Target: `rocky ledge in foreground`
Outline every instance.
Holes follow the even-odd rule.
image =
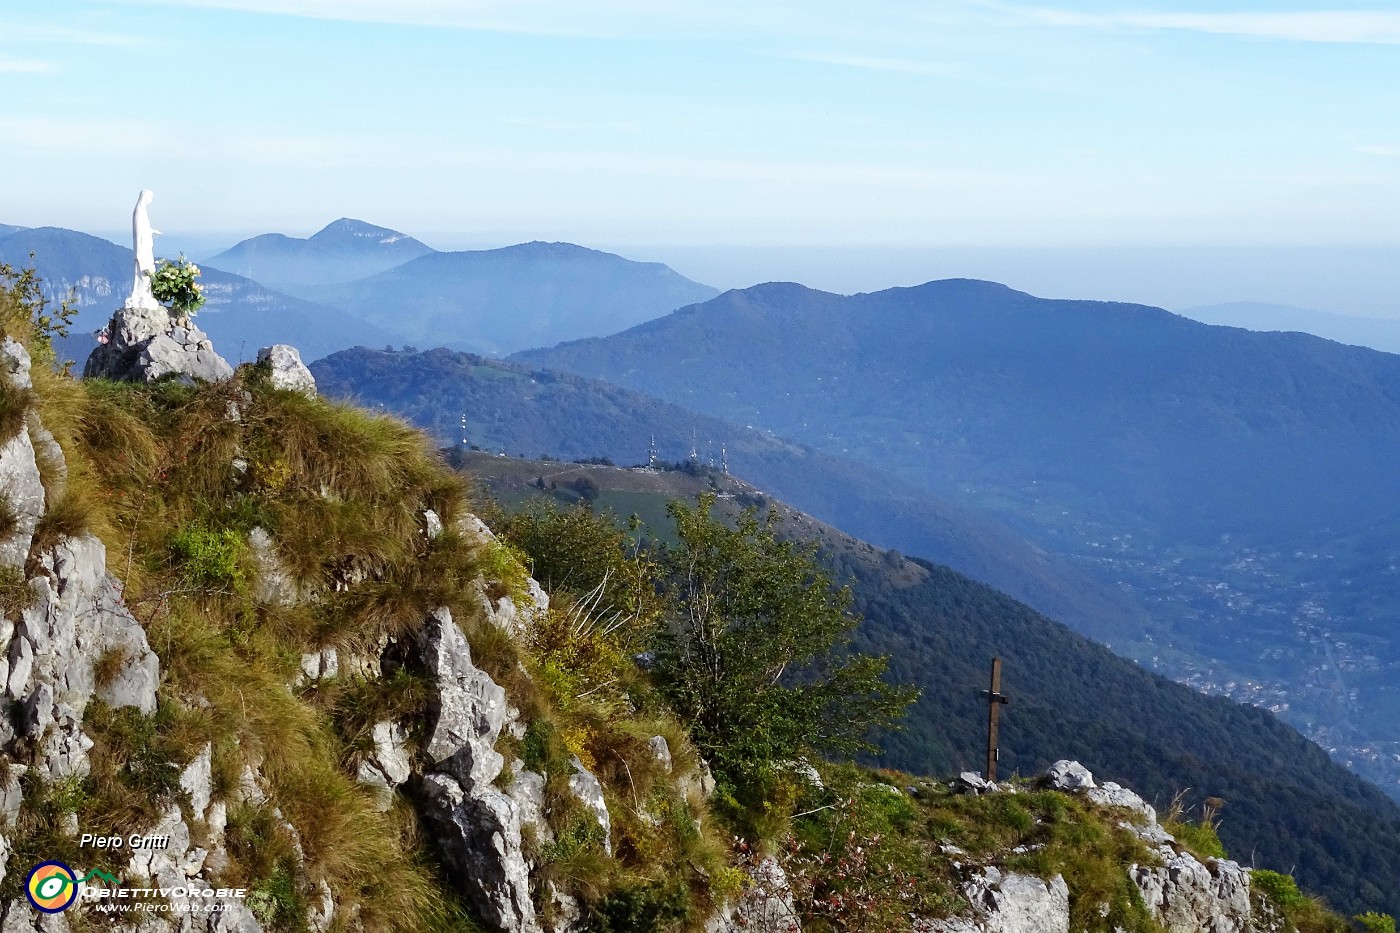
[[[1071,794],[1122,814],[1118,825],[1144,842],[1155,860],[1126,866],[1127,875],[1147,912],[1168,933],[1251,933],[1282,928],[1269,911],[1254,911],[1250,871],[1232,860],[1217,858],[1199,859],[1159,823],[1156,810],[1133,791],[1112,782],[1097,783],[1091,772],[1077,761],[1061,760],[1052,765],[1037,783],[1046,788]],[[993,865],[961,865],[965,880],[961,890],[972,910],[958,916],[918,922],[919,933],[1070,933],[1070,891],[1060,874],[1048,880],[1004,870]],[[1018,792],[1014,784],[990,784],[969,771],[951,783],[954,792],[975,795]]]

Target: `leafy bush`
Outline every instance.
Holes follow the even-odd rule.
[[[163,260],[158,266],[151,278],[152,293],[157,300],[168,305],[180,315],[193,316],[205,303],[203,288],[195,280],[203,274],[198,267],[182,255],[176,260]]]
[[[1368,912],[1352,918],[1364,933],[1396,933],[1396,923],[1394,918],[1388,915],[1375,912]]]

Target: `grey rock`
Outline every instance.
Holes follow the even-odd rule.
[[[1057,875],[1048,882],[1032,876],[1003,872],[993,866],[982,870],[963,885],[963,894],[971,908],[970,913],[958,917],[917,920],[914,929],[920,933],[1069,933],[1069,891],[1063,877]]]
[[[325,648],[318,651],[303,654],[301,660],[301,672],[306,681],[316,681],[336,677],[339,672],[339,663],[337,650],[333,648]]]
[[[94,695],[113,707],[132,706],[147,714],[155,710],[159,665],[142,629],[122,602],[119,584],[106,573],[104,546],[91,535],[63,539],[37,556],[39,565],[30,582],[35,601],[22,612],[8,645],[6,691],[10,698],[23,700],[23,730],[38,743],[40,771],[52,780],[87,773],[86,753],[93,743],[81,732],[82,716]],[[96,684],[95,669],[98,661],[116,657],[116,669],[102,685]]]
[[[17,434],[0,444],[0,491],[15,519],[15,527],[11,534],[0,539],[0,563],[16,568],[23,568],[31,547],[34,531],[45,508],[45,492],[37,464],[34,446],[27,430],[20,430]]]
[[[317,892],[314,902],[307,911],[307,924],[312,933],[326,933],[331,927],[335,912],[335,903],[332,890],[326,881],[322,880],[317,883]]]
[[[254,805],[261,805],[268,802],[267,794],[263,789],[257,772],[251,764],[246,764],[240,776],[239,785],[234,790],[232,795],[236,803],[246,803]]]
[[[407,732],[399,723],[381,720],[372,727],[371,733],[374,749],[368,758],[359,765],[356,778],[362,783],[375,790],[378,807],[381,812],[388,810],[392,805],[394,791],[410,779],[411,767],[407,751]]]
[[[439,710],[425,749],[428,758],[438,769],[455,776],[469,793],[490,784],[501,771],[504,761],[494,747],[505,721],[507,705],[504,690],[472,663],[469,645],[448,609],[442,607],[432,613],[421,635],[420,644],[424,664],[437,682],[439,697]]]
[[[444,774],[428,774],[423,781],[426,812],[436,829],[444,855],[464,893],[492,928],[509,933],[541,933],[530,894],[528,868],[522,853],[519,810],[509,797],[491,787],[471,796],[452,776]]]
[[[656,735],[647,742],[653,757],[660,765],[665,774],[671,774],[673,767],[673,758],[666,739],[662,736]]]
[[[788,769],[796,776],[800,778],[811,788],[817,790],[824,790],[825,786],[817,769],[808,760],[803,759],[787,763]]]
[[[6,336],[0,343],[0,372],[16,389],[32,389],[31,370],[31,359],[25,347],[12,337]]]
[[[4,919],[0,923],[0,933],[69,933],[71,927],[65,914],[40,914],[31,907],[25,899],[21,898],[4,905]]]
[[[1177,853],[1161,867],[1134,866],[1128,874],[1141,893],[1145,904],[1169,933],[1244,933],[1252,928],[1249,872],[1233,861],[1210,858],[1203,864],[1188,852]]]
[[[1091,786],[1085,790],[1085,797],[1100,805],[1124,808],[1132,811],[1150,823],[1155,823],[1157,818],[1155,808],[1148,804],[1136,793],[1113,782],[1104,782],[1101,786],[1095,787]]]
[[[214,351],[206,335],[187,320],[173,321],[166,309],[137,309],[123,308],[114,314],[100,339],[105,340],[90,355],[84,367],[84,377],[137,382],[150,382],[173,374],[188,382],[199,380],[209,382],[227,379],[233,375],[232,367]]]
[[[294,347],[283,343],[260,349],[257,356],[257,363],[270,367],[269,383],[275,388],[298,392],[314,398],[317,392],[314,376],[302,361],[298,350]]]
[[[424,510],[425,534],[429,540],[434,540],[440,536],[444,530],[441,519],[435,511],[431,509]]]
[[[1064,791],[1071,791],[1096,787],[1092,773],[1077,761],[1059,760],[1050,766],[1043,778],[1044,782],[1049,788]]]
[[[255,527],[248,534],[249,546],[257,572],[253,593],[254,599],[265,604],[289,607],[299,604],[308,594],[285,568],[277,553],[271,537],[267,531],[260,527]]]
[[[520,604],[508,594],[493,599],[488,592],[490,588],[486,580],[478,578],[473,588],[473,596],[486,620],[512,636],[522,635],[543,613],[547,612],[549,603],[548,597],[536,581],[530,578],[527,583],[526,597]]]
[[[574,757],[570,760],[574,773],[568,778],[568,787],[575,798],[593,813],[604,833],[604,850],[610,857],[612,853],[611,832],[611,821],[602,786],[596,777],[582,765],[578,758]]]
[[[180,777],[180,786],[188,794],[193,814],[197,819],[204,819],[210,807],[213,788],[212,783],[212,746],[207,742],[194,760],[185,768]]]
[[[374,744],[373,758],[375,763],[384,774],[391,786],[396,787],[406,782],[411,775],[411,767],[407,751],[408,732],[400,723],[389,721],[380,721],[372,727],[371,737]]]
[[[28,433],[35,450],[36,462],[44,467],[40,471],[46,488],[46,498],[53,501],[60,497],[65,490],[68,476],[66,461],[61,447],[54,436],[42,423],[36,414],[31,413],[27,426]]]
[[[749,885],[735,905],[723,907],[706,925],[706,933],[800,933],[801,925],[795,907],[789,881],[781,865],[770,855],[749,870]]]
[[[487,525],[476,516],[470,513],[463,513],[456,523],[456,527],[464,542],[470,546],[478,546],[497,541],[496,536]]]
[[[546,782],[544,776],[525,768],[523,762],[517,760],[512,763],[512,779],[505,792],[516,803],[522,828],[532,825],[537,840],[542,843],[553,842],[554,834],[546,819],[544,805],[544,797]]]
[[[23,800],[23,792],[21,781],[28,769],[23,765],[16,763],[8,763],[5,767],[4,779],[0,781],[0,826],[10,830],[15,827]],[[5,862],[0,859],[0,870]],[[0,831],[0,837],[6,835]]]
[[[550,923],[549,933],[584,933],[588,928],[587,919],[584,915],[583,907],[579,900],[550,882],[548,886],[548,896],[553,909],[553,918]]]
[[[375,808],[379,812],[386,812],[392,807],[394,798],[394,789],[390,786],[386,777],[378,767],[369,760],[360,762],[356,772],[356,780],[371,793]]]
[[[976,796],[987,793],[992,786],[976,772],[964,771],[959,776],[949,783],[950,789],[955,793]]]

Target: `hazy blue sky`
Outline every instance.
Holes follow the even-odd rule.
[[[526,239],[564,239],[662,258],[687,255],[719,285],[744,284],[743,246],[828,248],[813,275],[887,245],[915,258],[931,248],[1179,247],[1357,246],[1400,251],[1400,15],[1392,2],[1205,2],[845,2],[814,0],[49,0],[0,10],[0,222],[119,232],[141,186],[157,190],[151,216],[170,235],[307,234],[343,214],[406,230],[438,247],[496,245]],[[880,273],[901,282],[921,278],[916,265]],[[1383,313],[1386,308],[1345,302],[1335,309]],[[851,287],[878,285],[849,269]]]

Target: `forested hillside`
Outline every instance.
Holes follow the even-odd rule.
[[[637,513],[649,527],[663,531],[666,499],[716,491],[728,497],[719,502],[732,515],[748,504],[779,510],[785,535],[816,545],[836,580],[851,584],[855,610],[865,618],[856,638],[860,649],[890,656],[890,679],[918,686],[922,692],[902,731],[883,737],[881,763],[928,774],[981,769],[985,745],[987,664],[994,655],[1004,661],[1003,691],[1013,698],[1002,719],[1002,766],[1008,773],[1035,774],[1060,757],[1075,757],[1103,776],[1135,788],[1163,809],[1183,790],[1193,810],[1211,796],[1225,801],[1219,832],[1228,849],[1261,867],[1296,873],[1301,882],[1340,908],[1360,911],[1368,904],[1400,910],[1400,806],[1328,758],[1327,754],[1267,711],[1200,694],[1141,669],[999,592],[939,565],[875,548],[790,509],[743,482],[706,469],[639,473],[602,466],[517,460],[477,454],[459,458],[462,467],[512,508],[529,508],[530,500],[589,504],[621,515]]]
[[[644,462],[653,440],[659,458],[685,460],[693,446],[701,462],[728,462],[732,470],[817,517],[883,546],[925,555],[989,583],[1097,638],[1116,638],[1125,631],[1149,631],[1146,614],[1129,599],[1067,561],[1048,554],[1011,529],[923,491],[887,473],[758,431],[716,419],[599,381],[438,349],[420,352],[355,349],[335,354],[310,365],[325,392],[405,416],[444,443],[461,441],[464,414],[469,445],[533,457],[544,453],[567,458],[603,456],[623,464]]]

